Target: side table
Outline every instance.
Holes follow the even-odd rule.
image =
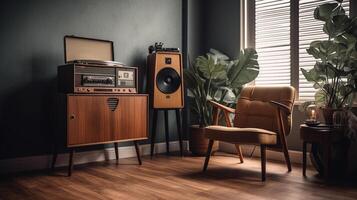
[[[309,143],[311,144],[316,143],[320,144],[323,148],[323,173],[325,180],[329,179],[330,175],[331,157],[331,147],[334,142],[342,141],[344,137],[344,127],[335,127],[322,124],[317,126],[308,126],[303,123],[300,127],[300,137],[303,141],[303,176],[306,176],[306,158],[307,144]]]

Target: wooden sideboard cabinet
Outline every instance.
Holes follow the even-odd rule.
[[[141,163],[139,149],[138,145],[136,141],[143,140],[148,138],[148,95],[144,94],[66,94],[66,110],[67,138],[66,145],[70,150],[68,174],[70,177],[73,165],[73,156],[74,148],[76,147],[99,144],[114,143],[115,147],[116,158],[118,159],[118,154],[117,143],[125,141],[134,141],[135,147],[140,165]],[[54,168],[57,156],[55,152],[52,167]]]

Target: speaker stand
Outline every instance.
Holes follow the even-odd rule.
[[[182,132],[181,113],[182,109],[154,109],[153,114],[153,123],[151,141],[151,152],[150,150],[151,159],[152,159],[154,151],[154,147],[156,139],[157,120],[158,118],[158,111],[164,111],[165,130],[166,148],[166,154],[168,155],[170,154],[169,137],[169,131],[168,112],[170,110],[175,110],[176,114],[176,121],[177,129],[179,140],[180,151],[180,155],[183,156],[183,149],[182,136]]]

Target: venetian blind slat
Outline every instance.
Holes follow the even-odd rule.
[[[256,0],[255,5],[255,31],[256,29],[255,38],[256,43],[255,46],[258,53],[258,60],[260,67],[260,71],[258,76],[255,81],[255,85],[290,85],[290,72],[291,74],[290,65],[290,0]]]
[[[322,27],[324,23],[313,18],[313,14],[316,7],[324,3],[330,2],[334,3],[337,1],[331,0],[323,0],[325,1],[317,0],[299,0],[299,69],[303,68],[308,70],[312,68],[316,61],[313,57],[306,52],[306,50],[309,46],[312,41],[319,40],[323,40],[328,39],[328,35],[323,32]],[[312,84],[308,82],[299,70],[299,101],[313,100],[314,98],[315,90],[312,85]],[[345,0],[342,5],[348,14],[349,12],[349,1]]]

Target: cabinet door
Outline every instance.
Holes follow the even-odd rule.
[[[110,110],[107,102],[108,96],[68,96],[67,103],[67,138],[69,146],[75,145],[79,145],[101,143],[108,141],[114,140],[114,135],[111,130],[114,125],[115,121],[113,121],[113,111]]]
[[[67,103],[67,134],[68,146],[78,146],[92,144],[106,143],[121,140],[130,140],[147,138],[147,105],[148,101],[147,96],[141,95],[136,96],[132,95],[123,96],[119,95],[92,95],[75,95],[71,96],[68,96]]]
[[[126,140],[139,139],[143,139],[148,137],[148,106],[147,108],[148,102],[148,96],[121,96],[119,99],[118,108],[118,112],[114,113],[116,114],[117,123],[114,130],[115,134],[115,140]]]

